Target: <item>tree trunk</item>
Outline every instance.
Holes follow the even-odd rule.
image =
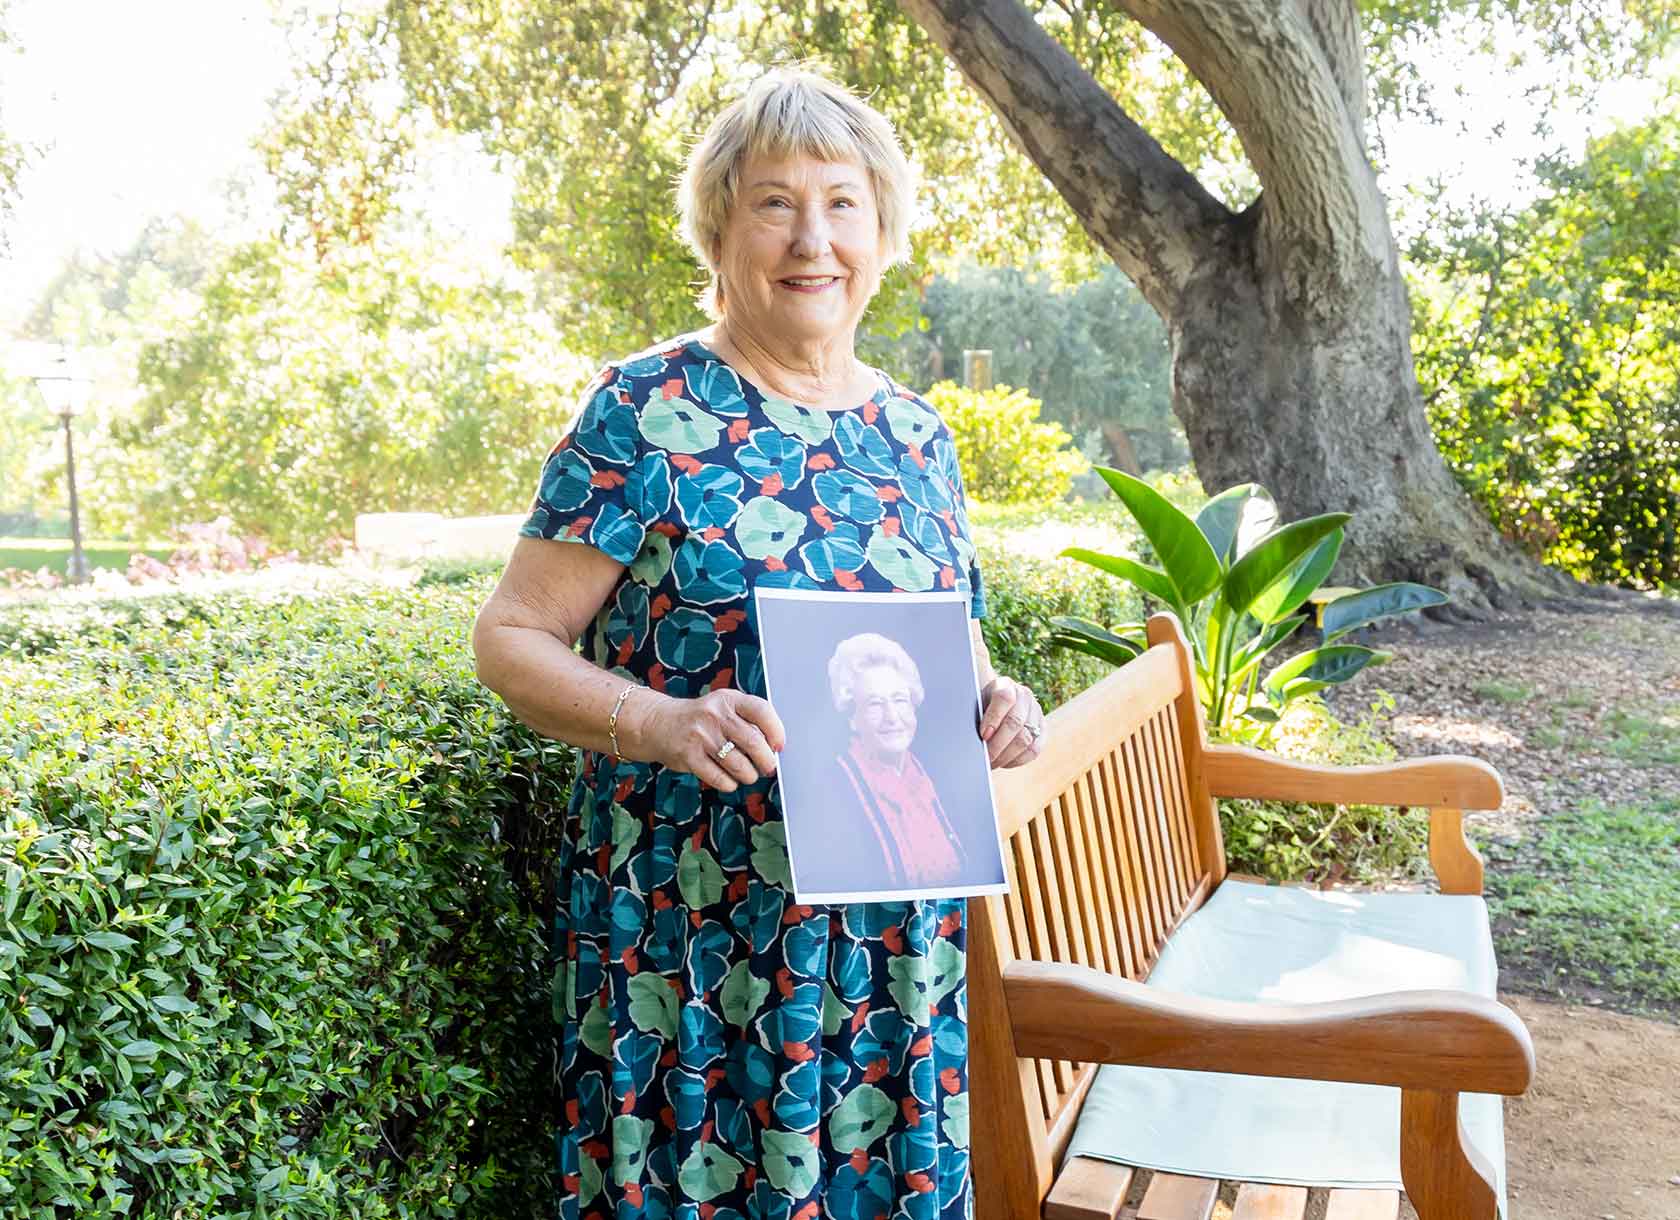
[[[1393,260],[1388,273],[1334,294],[1321,290],[1305,310],[1279,289],[1275,257],[1264,248],[1263,226],[1250,224],[1235,232],[1225,256],[1211,259],[1179,296],[1171,326],[1175,411],[1186,430],[1198,475],[1210,493],[1238,483],[1256,481],[1273,493],[1286,521],[1331,510],[1353,512],[1335,582],[1349,585],[1413,579],[1440,588],[1467,612],[1562,593],[1567,583],[1519,554],[1468,499],[1446,468],[1429,431],[1412,365],[1406,290]]]
[[[1109,450],[1114,467],[1136,477],[1141,477],[1144,473],[1129,435],[1123,427],[1112,421],[1104,421],[1101,426],[1101,431]]]
[[[1409,309],[1386,207],[1363,147],[1363,75],[1355,0],[1115,0],[1119,7],[1164,40],[1210,92],[1235,127],[1263,186],[1262,198],[1239,215],[1217,201],[1132,120],[1016,0],[900,0],[900,4],[947,52],[1099,243],[1138,286],[1169,327],[1173,357],[1173,400],[1202,483],[1210,492],[1253,480],[1273,493],[1286,521],[1330,510],[1354,512],[1336,581],[1351,584],[1414,579],[1444,589],[1465,612],[1564,592],[1569,582],[1529,560],[1501,537],[1455,482],[1433,443],[1412,368]]]

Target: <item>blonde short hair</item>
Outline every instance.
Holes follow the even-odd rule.
[[[877,633],[866,632],[845,639],[838,644],[827,665],[831,694],[836,710],[849,718],[854,708],[856,685],[863,671],[875,667],[886,667],[896,670],[908,683],[913,704],[919,708],[924,699],[925,694],[918,667],[908,653],[898,642]]]
[[[739,185],[740,172],[749,157],[811,156],[827,162],[856,161],[868,172],[885,247],[886,267],[907,259],[915,189],[914,173],[888,120],[843,86],[805,67],[773,69],[756,80],[742,97],[721,110],[689,157],[677,188],[682,233],[710,274],[699,301],[710,317],[722,317],[723,302],[719,291],[717,249]]]

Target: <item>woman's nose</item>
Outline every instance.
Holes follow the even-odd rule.
[[[796,257],[811,259],[821,258],[828,253],[830,246],[830,227],[824,210],[820,207],[798,209],[793,234],[792,251]]]

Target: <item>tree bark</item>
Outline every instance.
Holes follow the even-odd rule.
[[[1105,421],[1101,426],[1101,430],[1115,468],[1140,478],[1144,473],[1128,432],[1120,425],[1111,421]]]
[[[1570,583],[1529,560],[1501,537],[1452,478],[1433,443],[1412,367],[1409,306],[1385,204],[1364,148],[1364,77],[1355,0],[1115,0],[1118,6],[1162,39],[1204,84],[1234,126],[1263,186],[1261,198],[1239,215],[1224,207],[1154,141],[1016,0],[898,0],[944,49],[1101,245],[1165,320],[1172,340],[1174,409],[1187,433],[1199,478],[1210,492],[1251,480],[1269,489],[1287,520],[1329,511],[1353,512],[1337,580],[1348,584],[1414,579],[1444,589],[1468,612],[1565,592]]]

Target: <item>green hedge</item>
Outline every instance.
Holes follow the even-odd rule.
[[[568,750],[525,731],[474,680],[464,639],[472,605],[458,590],[370,591],[311,600],[150,599],[65,613],[15,609],[0,618],[0,1055],[0,1214],[9,1217],[429,1217],[541,1215],[552,1144],[546,1103],[545,864],[572,768]]]
[[[1068,559],[1038,557],[1011,552],[1007,533],[981,535],[978,547],[988,613],[981,626],[995,670],[1030,685],[1048,711],[1111,672],[1111,668],[1097,659],[1050,645],[1048,621],[1053,615],[1073,615],[1109,624],[1138,619],[1141,615],[1141,601],[1130,587]]]
[[[455,570],[409,591],[373,588],[315,598],[181,595],[0,612],[0,1182],[0,1217],[519,1217],[545,1214],[552,1147],[546,957],[550,864],[572,766],[571,750],[524,730],[473,677],[466,633],[487,581]],[[1053,613],[1128,617],[1127,591],[1066,561],[1024,559],[988,542],[983,551],[991,613],[984,630],[997,665],[1056,705],[1104,671],[1087,657],[1048,648],[1043,623]]]

